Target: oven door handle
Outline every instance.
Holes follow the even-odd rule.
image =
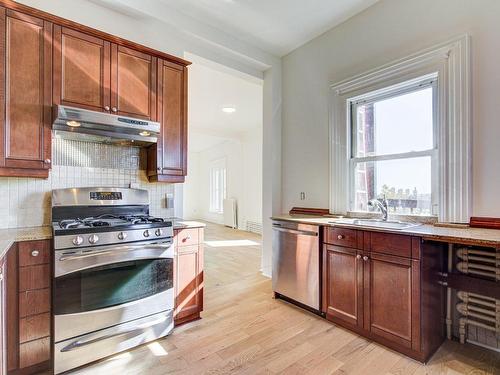
[[[94,251],[87,253],[62,255],[57,259],[60,261],[74,260],[103,255],[120,252],[128,252],[136,250],[152,249],[165,250],[173,246],[173,244],[169,243],[164,245],[160,244],[149,244],[138,246],[129,246],[117,247],[108,250]]]
[[[143,333],[148,329],[156,325],[164,322],[168,317],[163,317],[153,321],[130,328],[123,329],[119,329],[114,332],[102,335],[97,334],[93,334],[87,335],[87,339],[83,338],[72,342],[60,350],[62,352],[66,352],[74,350],[111,338],[128,334],[134,334],[135,337]]]

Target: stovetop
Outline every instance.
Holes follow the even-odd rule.
[[[56,235],[74,234],[93,233],[98,232],[98,233],[115,231],[120,230],[129,230],[155,228],[171,227],[173,222],[148,215],[123,215],[103,214],[97,216],[81,218],[64,219],[52,223]]]

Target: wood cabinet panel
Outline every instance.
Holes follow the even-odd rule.
[[[50,311],[50,289],[46,288],[48,289],[43,289],[27,291],[19,293],[19,318],[25,317],[30,315],[34,315],[44,313]]]
[[[184,248],[183,250],[178,252],[176,266],[176,306],[175,319],[181,319],[187,316],[201,312],[200,287],[203,277],[202,270],[200,266],[200,255],[198,245]]]
[[[392,234],[388,233],[378,232],[370,232],[370,251],[385,254],[406,257],[410,258],[412,254],[412,237],[407,235]]]
[[[357,230],[344,228],[336,228],[328,227],[325,232],[325,243],[341,246],[357,249],[356,248],[362,249],[362,232]]]
[[[109,111],[110,105],[110,76],[111,72],[110,51],[110,43],[104,40],[74,30],[56,25],[54,31],[54,103],[98,111]]]
[[[335,318],[340,319],[352,325],[362,327],[363,323],[363,279],[361,254],[355,249],[326,245],[323,247],[323,268],[325,285],[323,285],[324,291],[323,310],[326,314],[328,318]]]
[[[50,260],[50,246],[49,241],[43,240],[39,241],[31,241],[21,242],[18,244],[19,258],[19,267],[41,264],[48,264]]]
[[[1,64],[0,69],[1,73],[0,84],[2,88],[1,100],[5,100],[5,107],[2,105],[1,124],[0,157],[0,175],[9,176],[20,176],[47,177],[50,166],[51,142],[51,110],[52,98],[51,94],[52,40],[52,24],[41,19],[0,7],[0,29],[1,37],[4,42],[0,46]]]
[[[184,229],[176,231],[174,242],[175,240],[178,247],[190,246],[199,244],[200,243],[199,238],[199,234],[200,230],[197,228],[190,228],[188,229]]]
[[[183,66],[171,63],[163,60],[159,60],[158,65],[158,120],[161,124],[161,133],[156,146],[152,146],[148,151],[148,175],[151,181],[176,182],[183,182],[187,173],[187,68]]]
[[[364,267],[365,277],[365,300],[366,306],[364,312],[367,318],[365,322],[369,325],[364,327],[373,334],[377,335],[406,347],[412,348],[412,326],[419,324],[413,313],[413,304],[416,293],[413,278],[413,268],[412,261],[406,258],[383,255],[371,254]]]
[[[21,292],[29,290],[33,290],[40,289],[49,288],[51,279],[50,268],[50,264],[41,264],[43,265],[38,265],[19,268],[19,291]]]
[[[142,118],[150,120],[156,120],[156,83],[157,58],[143,53],[113,44],[112,47],[112,73],[111,82],[112,86],[111,99],[111,106],[112,112],[122,115]]]
[[[38,364],[50,360],[50,337],[44,338],[32,341],[26,343],[20,344],[19,355],[19,362],[20,368],[24,368]]]
[[[50,326],[51,318],[49,313],[45,313],[22,318],[19,321],[19,342],[23,343],[37,339],[50,336]]]

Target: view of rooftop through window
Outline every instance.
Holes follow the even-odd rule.
[[[390,212],[401,214],[432,215],[432,181],[433,171],[432,155],[434,147],[433,86],[426,85],[391,97],[354,104],[353,119],[353,169],[353,200],[351,208],[355,211],[368,211],[368,201],[375,198],[387,197]]]

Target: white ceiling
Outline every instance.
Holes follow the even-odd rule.
[[[377,2],[379,0],[158,0],[175,10],[193,18],[199,22],[204,23],[228,33],[240,40],[251,44],[277,56],[283,56],[322,33],[339,24]]]
[[[193,55],[185,56],[194,63],[189,67],[188,94],[189,149],[196,153],[229,139],[239,139],[247,133],[261,127],[263,122],[263,91],[262,82],[252,77],[248,77],[217,64]],[[227,106],[234,107],[236,112],[230,114],[222,112],[222,108]]]

